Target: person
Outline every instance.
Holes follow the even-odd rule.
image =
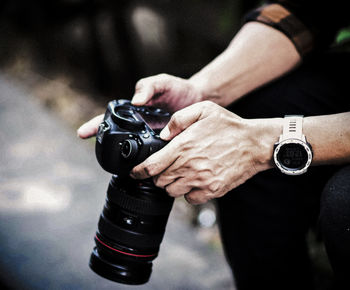
[[[238,289],[313,289],[312,267],[307,248],[306,237],[308,230],[317,224],[324,239],[331,264],[334,270],[335,284],[340,289],[350,289],[349,275],[350,247],[350,170],[348,164],[350,160],[350,125],[348,78],[346,72],[350,66],[350,53],[330,47],[338,29],[346,24],[345,5],[341,0],[327,5],[313,1],[269,1],[271,2],[248,13],[242,26],[225,51],[197,73],[188,79],[162,74],[141,79],[136,85],[132,103],[136,105],[152,105],[165,107],[174,113],[170,121],[160,134],[161,138],[170,142],[161,150],[155,153],[133,169],[130,174],[137,179],[152,177],[156,185],[163,188],[173,197],[183,196],[190,204],[201,204],[213,199],[217,200],[221,234],[226,256],[233,272]],[[102,119],[102,115],[96,117],[79,128],[78,135],[82,138],[87,138],[96,134],[97,128]],[[303,146],[282,143],[290,136]],[[301,161],[303,168],[297,170],[292,166],[298,167]]]

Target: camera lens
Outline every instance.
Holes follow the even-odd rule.
[[[147,283],[152,271],[152,262],[158,255],[159,247],[164,235],[166,225],[173,203],[174,199],[168,196],[165,191],[154,186],[152,180],[136,181],[130,178],[122,179],[115,175],[111,179],[107,192],[107,197],[105,205],[99,221],[98,228],[95,238],[96,246],[91,254],[90,263],[90,267],[98,274],[110,280],[122,283],[135,285]]]

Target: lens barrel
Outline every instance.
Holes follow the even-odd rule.
[[[128,177],[121,179],[115,175],[111,178],[107,192],[106,202],[98,224],[98,230],[95,237],[95,241],[96,245],[91,255],[89,267],[95,272],[103,277],[116,282],[135,285],[143,284],[148,281],[152,271],[152,261],[157,257],[160,244],[163,238],[167,222],[174,200],[162,189],[155,187],[151,179],[147,180],[137,181]]]

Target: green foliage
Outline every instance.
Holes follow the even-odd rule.
[[[339,43],[350,39],[350,27],[349,27],[342,29],[338,34],[336,38],[336,43]]]

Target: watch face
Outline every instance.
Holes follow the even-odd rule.
[[[304,168],[308,160],[308,155],[306,149],[300,144],[294,143],[290,143],[288,144],[284,144],[280,149],[277,155],[277,158],[282,167],[286,169],[292,170],[296,170]]]

